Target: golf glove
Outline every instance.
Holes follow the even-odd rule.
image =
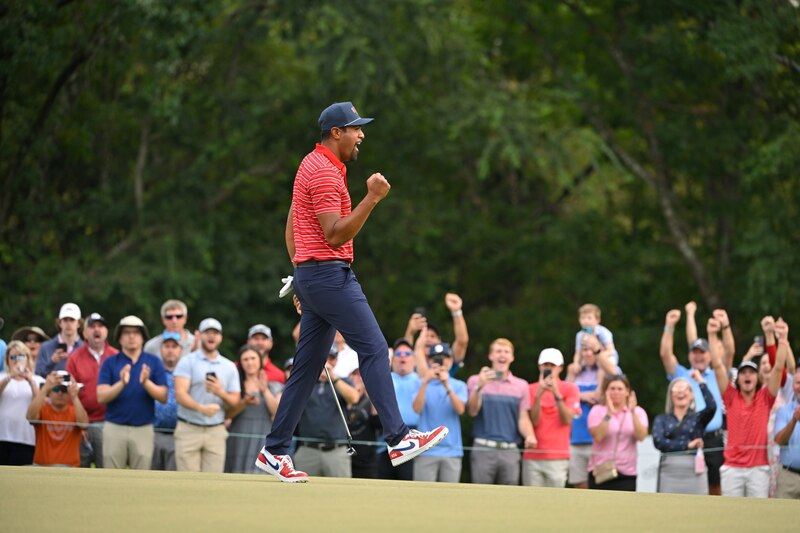
[[[292,290],[293,276],[288,276],[281,279],[284,284],[279,293],[279,298],[282,298],[289,294]]]

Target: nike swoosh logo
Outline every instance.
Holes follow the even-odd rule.
[[[408,443],[407,447],[403,448],[399,448],[395,447],[392,451],[401,452],[403,452],[411,450],[415,448],[415,444],[413,443]]]
[[[268,458],[266,461],[266,462],[270,467],[277,471],[280,470],[280,463],[278,462],[277,461],[274,465]]]

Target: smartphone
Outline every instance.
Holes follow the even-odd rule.
[[[426,308],[424,307],[416,307],[413,312],[415,314],[419,314],[423,316],[424,317],[426,317]]]
[[[754,343],[757,344],[763,348],[765,344],[765,340],[764,336],[755,336],[754,339]]]
[[[209,379],[209,377],[213,377],[216,378],[216,373],[214,372],[207,372],[206,375],[206,379]]]
[[[504,376],[504,373],[505,372],[497,370],[499,371],[496,371],[496,375],[495,379],[498,380],[502,380]]]
[[[440,366],[443,365],[444,357],[442,356],[433,356],[435,357],[431,358],[432,363],[440,365]]]
[[[67,344],[65,343],[58,343],[57,345],[57,349],[59,349],[65,351],[67,350]]]
[[[543,370],[543,374],[542,375],[544,379],[548,378],[551,375],[552,371],[550,368],[547,368]]]

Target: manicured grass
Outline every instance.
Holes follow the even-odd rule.
[[[613,532],[740,531],[797,531],[800,502],[790,501],[646,494],[473,485],[316,478],[305,484],[283,484],[265,475],[220,475],[120,470],[0,467],[0,529],[4,532],[134,531],[138,533],[198,531],[233,533],[248,531],[313,531],[320,533],[336,531],[570,531]]]

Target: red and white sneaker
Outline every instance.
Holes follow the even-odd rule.
[[[447,435],[449,431],[447,427],[440,426],[431,431],[422,432],[412,429],[396,446],[388,446],[388,450],[392,465],[396,467],[412,459],[439,444]]]
[[[291,459],[289,455],[281,455],[275,456],[269,453],[263,446],[255,463],[256,467],[276,477],[283,482],[308,482],[308,475],[304,472],[295,470]]]

